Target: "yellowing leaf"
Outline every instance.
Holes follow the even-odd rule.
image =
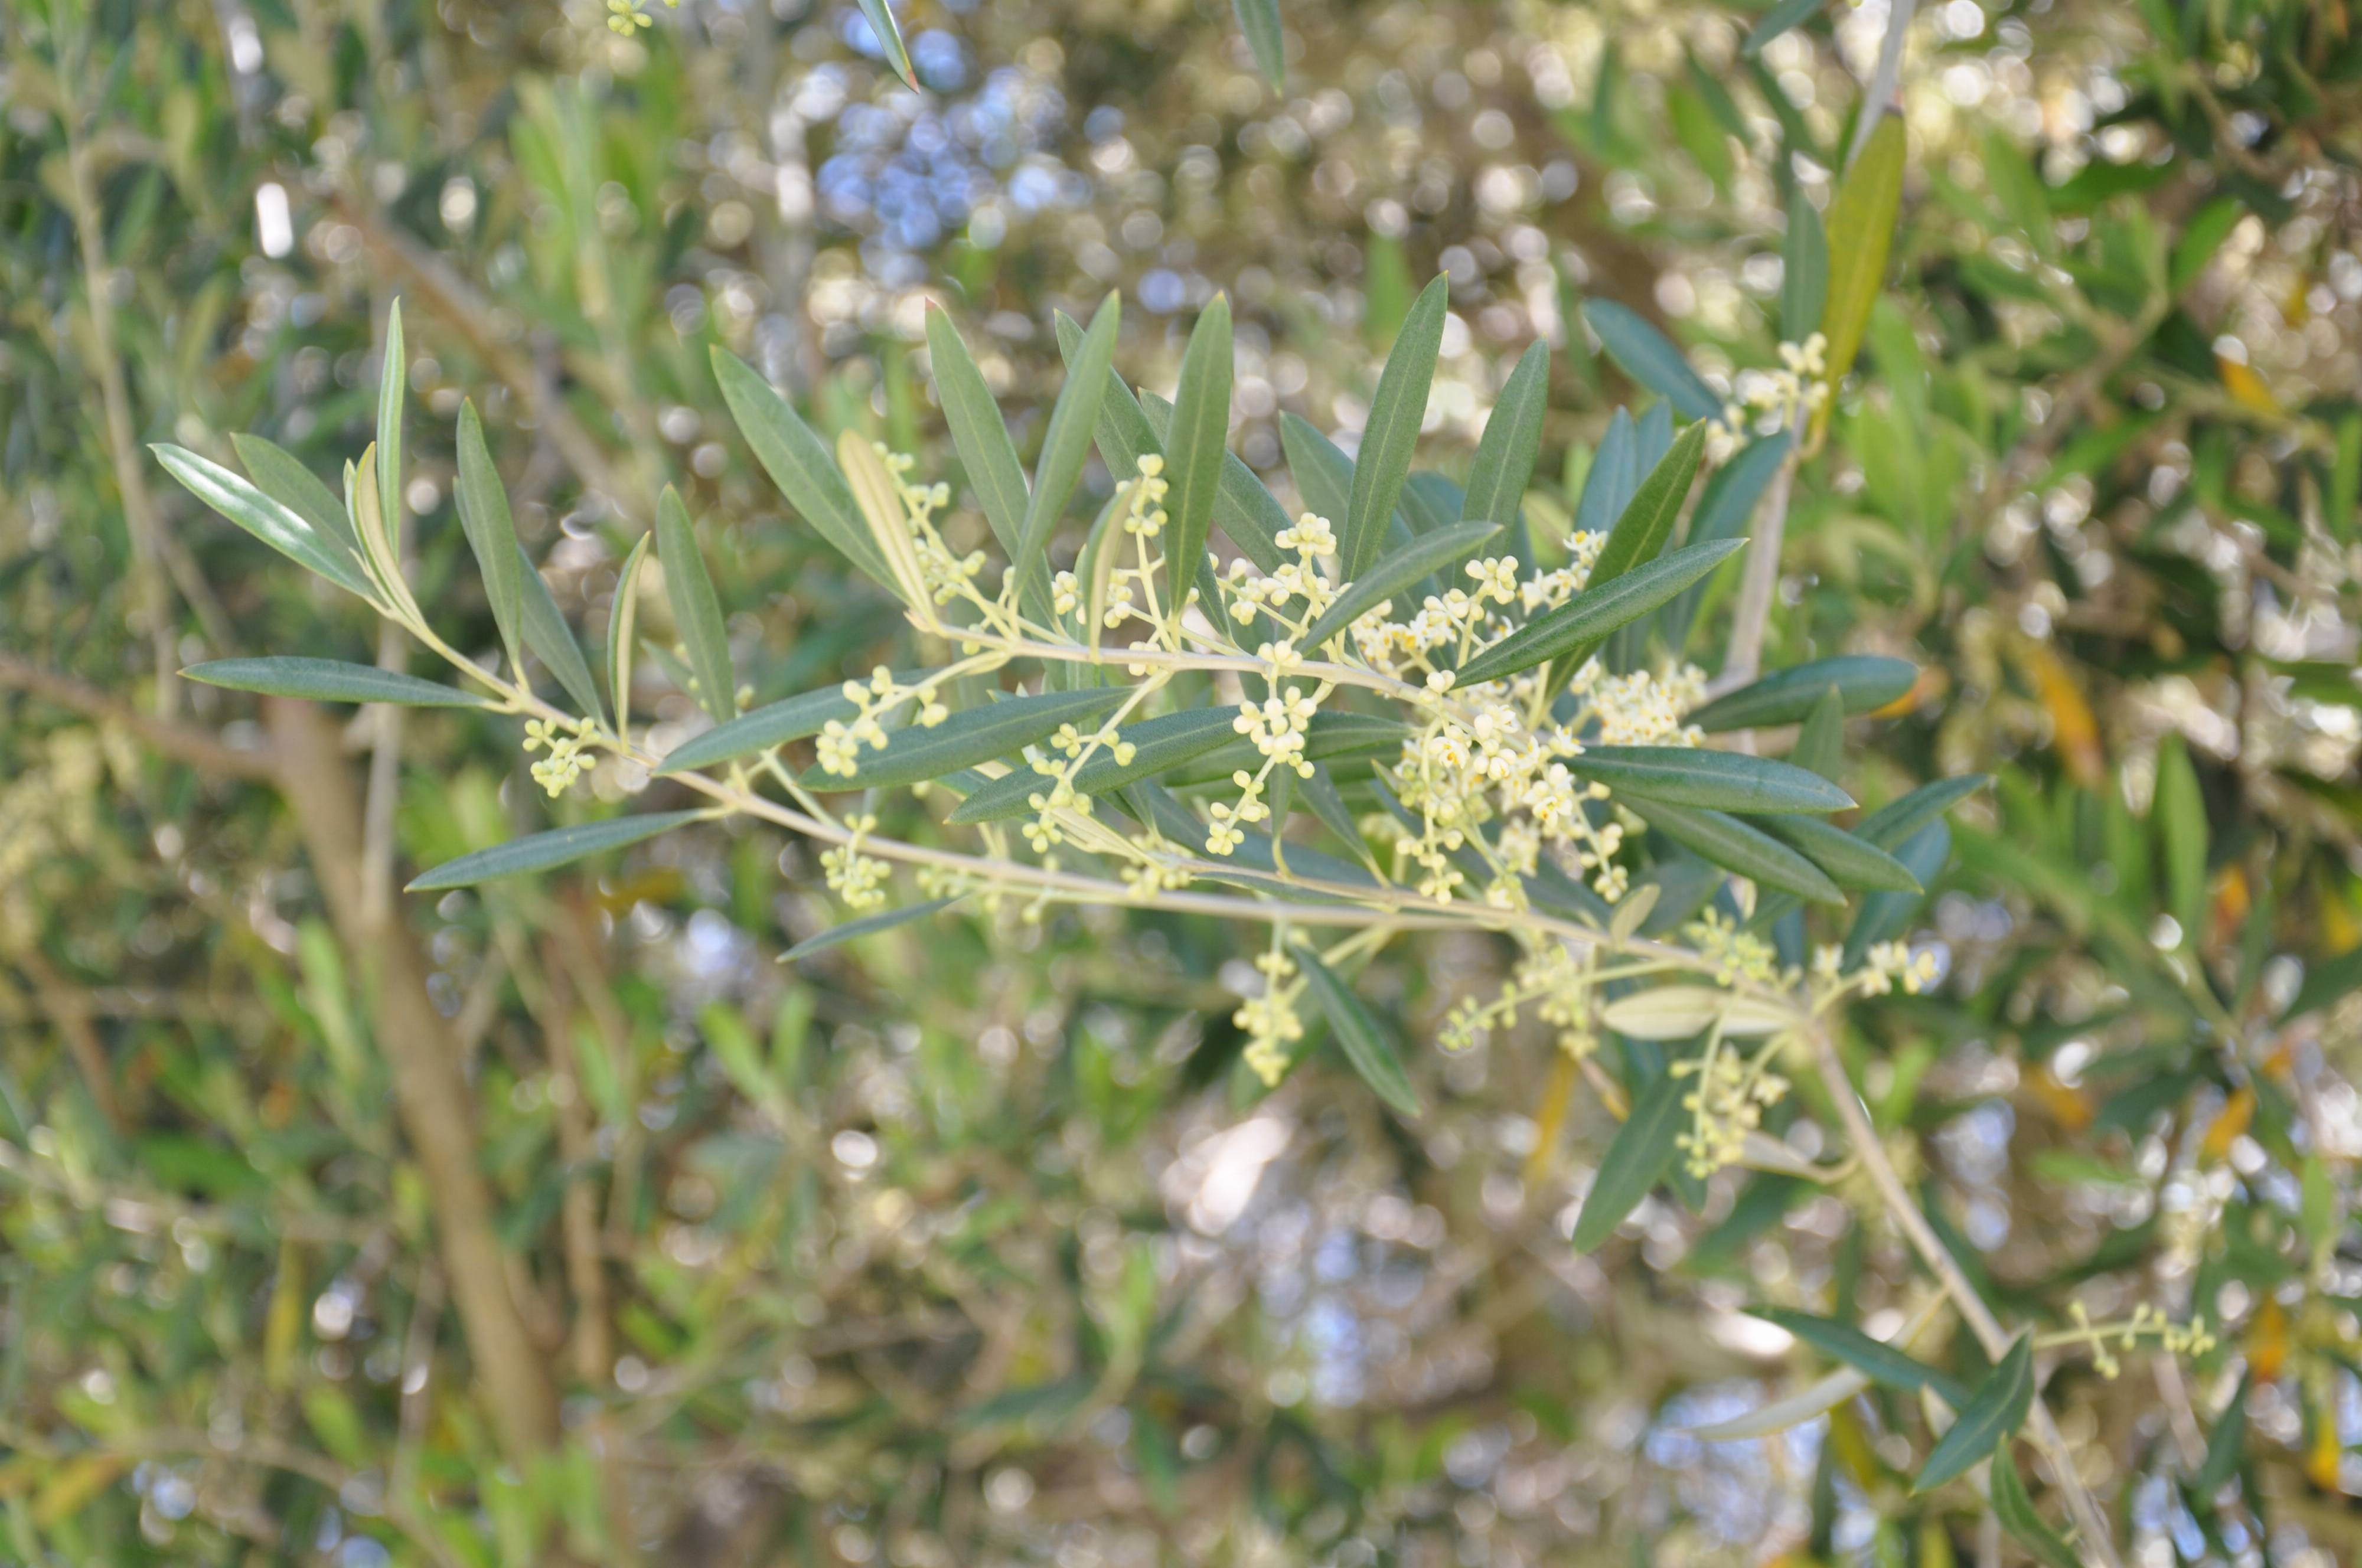
[[[1829,272],[1824,326],[1828,384],[1833,388],[1842,381],[1858,354],[1886,271],[1902,192],[1906,138],[1901,117],[1886,116],[1872,133],[1858,160],[1843,177],[1827,214]],[[1823,403],[1815,419],[1815,439],[1826,429],[1834,398]]]
[[[2202,1153],[2205,1160],[2219,1161],[2227,1158],[2233,1143],[2246,1132],[2253,1119],[2257,1105],[2257,1098],[2252,1088],[2241,1088],[2229,1097],[2223,1110],[2210,1127],[2202,1141]]]
[[[2098,790],[2105,777],[2105,761],[2097,720],[2075,677],[2047,645],[2027,643],[2022,657],[2023,665],[2052,723],[2054,745],[2075,782],[2088,790]]]
[[[2250,366],[2227,357],[2218,355],[2216,360],[2219,377],[2225,390],[2239,405],[2257,413],[2271,416],[2279,416],[2284,411],[2262,379]]]
[[[2289,1326],[2286,1313],[2275,1298],[2267,1295],[2253,1317],[2247,1332],[2246,1351],[2256,1381],[2268,1384],[2278,1377],[2286,1362],[2289,1347]]]

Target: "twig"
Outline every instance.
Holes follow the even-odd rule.
[[[275,777],[276,759],[270,749],[233,747],[210,733],[186,723],[148,713],[107,692],[74,678],[33,664],[13,655],[0,651],[0,687],[26,691],[99,721],[118,726],[166,755],[204,771],[233,778],[267,780]]]
[[[1921,1259],[1956,1305],[1989,1358],[1997,1362],[2009,1349],[2013,1339],[2002,1327],[1904,1185],[1847,1073],[1827,1021],[1816,1018],[1809,1030],[1818,1074],[1885,1208]],[[2102,1568],[2121,1568],[2104,1517],[2078,1475],[2072,1454],[2044,1402],[2037,1396],[2028,1419],[2033,1439],[2047,1459],[2079,1533],[2078,1548]]]
[[[95,1029],[88,997],[58,971],[35,942],[28,942],[13,955],[31,978],[40,1003],[66,1044],[89,1093],[106,1121],[117,1135],[127,1134],[132,1126],[115,1092],[111,1060]]]

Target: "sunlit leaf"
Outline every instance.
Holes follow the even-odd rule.
[[[308,569],[366,600],[374,598],[375,591],[358,562],[346,554],[337,542],[315,531],[301,516],[228,469],[178,447],[161,443],[150,448],[169,472],[208,507]]]

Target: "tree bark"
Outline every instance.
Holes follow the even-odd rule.
[[[333,924],[346,951],[367,968],[376,1036],[392,1066],[398,1113],[428,1188],[445,1271],[472,1358],[482,1402],[508,1456],[520,1462],[553,1445],[558,1434],[557,1398],[547,1366],[507,1287],[508,1261],[495,1235],[491,1192],[477,1164],[472,1094],[461,1070],[458,1044],[428,995],[428,963],[402,919],[372,912],[362,884],[363,833],[358,786],[342,754],[338,731],[311,703],[270,698],[267,707],[280,786],[295,816]]]

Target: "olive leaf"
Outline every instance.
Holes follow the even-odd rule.
[[[2031,1337],[2021,1335],[1959,1408],[1959,1417],[1930,1453],[1911,1488],[1916,1496],[1955,1478],[1992,1455],[1998,1446],[2018,1431],[2029,1413],[2036,1390]]]

